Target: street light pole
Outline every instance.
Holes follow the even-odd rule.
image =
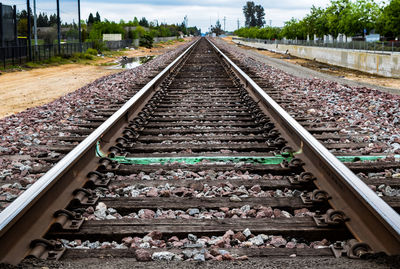
[[[79,49],[81,53],[82,51],[82,43],[81,28],[81,21],[80,6],[80,0],[78,0],[78,27],[79,43]]]
[[[60,19],[60,15],[59,0],[56,1],[57,5],[57,29],[58,35],[57,39],[58,43],[58,53],[60,56],[61,52],[61,32]]]
[[[30,17],[31,19],[30,6],[30,2],[31,1],[27,0],[27,13],[28,19],[27,17],[27,22],[28,30],[27,28],[28,40],[28,57],[29,61],[32,61],[31,41],[31,24]]]
[[[36,6],[36,0],[33,0],[34,12],[34,32],[35,48],[35,52],[37,48],[36,46],[38,45],[37,32],[37,21]]]

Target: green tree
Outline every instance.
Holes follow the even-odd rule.
[[[101,18],[98,12],[96,12],[96,17],[94,19],[95,22],[101,22]]]
[[[149,24],[146,18],[145,17],[141,17],[143,18],[139,21],[139,25],[145,27],[149,27]]]
[[[389,4],[382,9],[382,11],[377,20],[377,31],[382,35],[390,39],[394,39],[396,37],[400,38],[400,0],[391,0]]]
[[[137,18],[138,17],[134,17],[133,24],[133,26],[139,26],[139,22]]]
[[[331,0],[331,4],[330,5],[326,10],[326,14],[328,22],[328,33],[332,35],[335,39],[337,37],[339,33],[345,33],[346,31],[344,20],[345,17],[352,17],[348,14],[352,12],[351,11],[352,6],[350,0]]]
[[[139,43],[140,44],[138,45],[143,46],[147,48],[152,48],[153,46],[153,35],[152,37],[150,33],[146,33],[140,38]]]
[[[215,26],[211,26],[211,32],[216,34],[218,36],[222,34],[223,34],[223,32],[220,21],[218,19]]]
[[[256,26],[261,27],[263,27],[265,24],[265,15],[264,8],[260,5],[256,5],[255,8],[256,24]]]
[[[306,24],[304,21],[300,21],[294,18],[293,18],[289,21],[285,22],[284,26],[281,32],[281,37],[285,37],[289,39],[297,39],[295,38],[302,39],[306,39],[307,35],[307,31]]]
[[[88,17],[87,24],[93,24],[95,22],[94,17],[92,13],[90,13]]]

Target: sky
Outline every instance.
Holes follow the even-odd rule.
[[[127,21],[132,20],[135,16],[139,18],[145,17],[150,21],[158,20],[158,22],[174,23],[181,23],[187,14],[188,20],[188,26],[196,26],[201,28],[203,33],[207,31],[210,25],[214,25],[219,18],[223,28],[225,19],[225,29],[228,31],[237,29],[238,23],[238,19],[240,27],[244,26],[244,19],[242,8],[245,4],[247,0],[177,0],[173,1],[151,0],[139,0],[135,1],[121,0],[115,0],[111,1],[107,0],[81,0],[81,18],[86,20],[91,12],[94,14],[98,11],[102,19],[106,18],[111,21],[120,21],[120,19]],[[266,1],[253,1],[263,6],[266,14],[265,18],[268,25],[277,26],[283,26],[284,22],[293,18],[302,18],[308,13],[312,5],[325,7],[329,4],[329,0],[270,0]],[[77,0],[60,0],[61,20],[69,22],[78,21],[77,10]],[[37,13],[42,12],[49,14],[56,13],[56,0],[36,0]],[[17,5],[18,10],[26,9],[26,0],[0,0],[0,2],[6,5]],[[30,0],[32,10],[34,0]]]

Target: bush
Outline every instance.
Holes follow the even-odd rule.
[[[94,40],[93,45],[94,49],[98,51],[100,54],[103,51],[107,51],[108,49],[105,44],[105,43],[100,40]]]
[[[86,51],[86,53],[92,55],[96,56],[98,53],[98,51],[92,48],[88,48]]]
[[[141,46],[143,46],[147,48],[152,48],[153,46],[153,42],[154,42],[153,38],[149,33],[145,33],[140,39],[139,44]]]
[[[89,60],[93,60],[94,58],[94,56],[90,54],[86,53],[74,53],[72,56],[72,58],[79,59]]]

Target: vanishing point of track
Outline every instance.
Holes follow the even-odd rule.
[[[0,214],[1,244],[0,257],[2,262],[16,264],[28,256],[46,259],[57,259],[64,256],[79,258],[104,256],[127,257],[136,256],[134,244],[130,241],[127,248],[67,248],[62,244],[69,240],[121,242],[127,238],[152,237],[150,252],[167,251],[180,255],[186,248],[206,250],[210,257],[227,256],[218,250],[227,250],[235,257],[288,256],[294,254],[301,256],[348,256],[356,258],[375,253],[400,254],[400,232],[399,201],[389,199],[385,202],[352,172],[370,171],[370,165],[359,163],[345,165],[330,153],[328,149],[347,146],[342,143],[332,143],[338,136],[333,128],[308,123],[312,118],[291,116],[270,97],[279,98],[279,89],[271,88],[267,82],[251,78],[209,40],[203,38],[196,41],[181,55],[120,108],[110,108],[97,118],[87,119],[87,123],[81,124],[73,135],[58,138],[67,144],[52,150],[70,152],[38,181]],[[279,242],[271,242],[272,238],[296,242],[328,241],[334,243],[328,248],[279,248]],[[120,215],[96,220],[89,216],[96,207],[100,212],[102,205]],[[81,136],[86,133],[91,133],[86,139]],[[81,142],[77,147],[71,142]],[[187,252],[182,257],[191,257]]]

